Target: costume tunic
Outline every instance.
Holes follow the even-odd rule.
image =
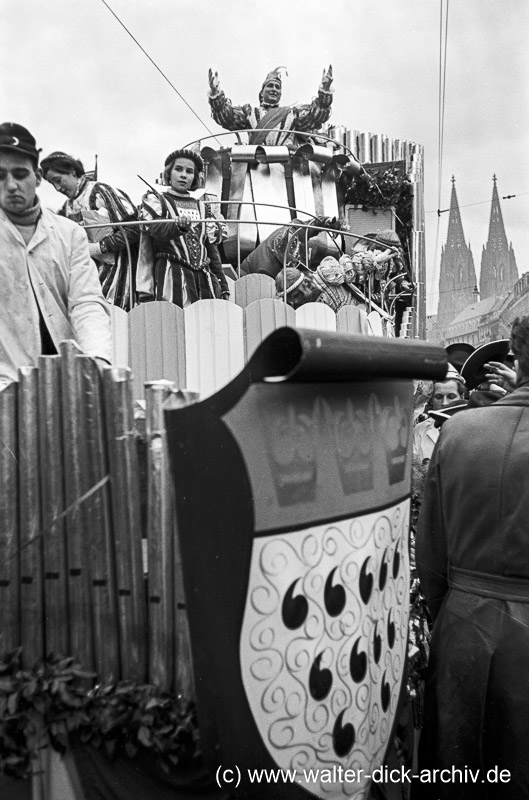
[[[416,549],[418,572],[429,607],[435,619],[426,687],[425,723],[420,744],[419,768],[481,768],[479,783],[421,785],[420,798],[503,799],[529,797],[529,489],[529,381],[489,407],[463,411],[443,425],[429,468],[418,531]],[[483,784],[484,771],[495,768],[511,770],[510,783]]]
[[[144,197],[140,211],[141,218],[145,220],[175,220],[175,222],[159,222],[146,226],[143,233],[138,266],[137,291],[141,299],[167,300],[184,307],[200,299],[214,299],[228,288],[216,246],[211,240],[212,231],[218,224],[194,221],[207,218],[216,219],[206,203],[189,195],[169,190],[163,194],[148,192]],[[191,228],[188,232],[182,234],[176,220],[185,216],[192,221]],[[213,277],[212,270],[216,273]]]
[[[226,130],[263,129],[281,129],[277,131],[258,131],[249,135],[249,144],[254,145],[262,144],[270,146],[293,144],[294,145],[302,144],[309,140],[304,136],[296,137],[296,132],[315,132],[330,118],[333,93],[320,87],[317,95],[310,104],[279,107],[264,107],[254,108],[250,105],[234,106],[221,89],[214,95],[208,95],[213,119]]]
[[[109,227],[100,229],[87,229],[89,242],[98,242],[102,252],[93,256],[98,268],[99,276],[105,298],[110,302],[126,310],[130,309],[130,278],[133,286],[138,252],[139,228],[135,226],[120,229],[110,227],[114,223],[138,220],[137,210],[129,197],[123,192],[104,183],[89,180],[86,176],[80,179],[75,197],[67,200],[58,213],[71,219],[83,226],[98,223],[109,222]],[[129,249],[132,262],[129,269]],[[130,244],[128,251],[126,241]]]
[[[36,366],[38,357],[42,352],[41,317],[57,350],[60,340],[75,339],[85,354],[111,361],[112,352],[109,308],[103,297],[95,266],[90,259],[86,234],[75,224],[43,208],[32,238],[27,246],[21,233],[0,209],[0,302],[2,310],[0,317],[0,378],[16,379],[18,366]]]
[[[351,291],[346,284],[330,284],[323,280],[317,272],[313,274],[314,284],[322,291],[316,302],[320,302],[328,306],[337,313],[340,309],[347,305],[360,306],[364,308],[363,304],[359,301]]]
[[[307,254],[306,239],[311,238],[319,234],[321,230],[309,228],[302,228],[297,230],[290,225],[281,227],[274,231],[245,258],[241,264],[241,276],[258,272],[267,274],[275,278],[284,267],[286,253],[286,267],[305,268],[307,264]]]

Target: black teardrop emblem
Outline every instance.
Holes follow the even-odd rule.
[[[387,632],[389,647],[393,648],[395,642],[396,634],[396,628],[394,623],[391,618],[391,609],[388,615]]]
[[[324,599],[325,607],[329,615],[333,617],[338,616],[344,609],[346,602],[346,595],[344,587],[339,583],[333,586],[332,581],[337,568],[334,568],[329,574],[324,587]]]
[[[397,546],[397,548],[394,553],[393,562],[393,578],[396,579],[398,575],[400,567],[400,553]]]
[[[385,671],[382,679],[381,692],[381,700],[383,711],[386,712],[389,706],[390,700],[390,687],[388,682],[386,682],[386,673]]]
[[[367,605],[371,596],[373,585],[373,575],[367,572],[369,557],[365,559],[360,572],[359,588],[362,601]]]
[[[347,755],[354,745],[356,735],[354,727],[352,723],[347,723],[342,727],[342,721],[345,709],[337,716],[332,733],[334,751],[338,757],[343,757]]]
[[[379,576],[379,587],[380,591],[383,591],[387,580],[388,566],[386,559],[387,554],[387,550],[386,550],[383,557],[382,562],[380,569]]]
[[[300,594],[295,597],[293,595],[298,579],[296,579],[289,588],[284,597],[282,605],[282,617],[284,625],[290,630],[295,630],[302,626],[306,619],[308,614],[308,602],[305,596]]]
[[[359,652],[358,651],[360,643],[360,637],[355,642],[350,655],[350,673],[352,678],[355,683],[361,683],[366,675],[367,669],[367,655],[365,651]]]
[[[378,623],[375,623],[373,639],[373,650],[375,663],[378,664],[380,659],[382,646],[382,640],[380,636],[377,631]]]
[[[309,690],[312,697],[318,701],[323,700],[329,693],[333,683],[332,673],[329,669],[325,668],[322,669],[320,665],[321,664],[322,652],[316,658],[311,668],[309,675]]]

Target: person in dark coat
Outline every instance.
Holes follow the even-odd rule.
[[[514,321],[510,341],[517,377],[516,389],[490,406],[463,411],[444,424],[429,467],[418,528],[416,552],[419,577],[434,622],[425,696],[425,718],[419,753],[419,771],[441,769],[449,780],[445,783],[438,772],[436,781],[416,786],[420,800],[455,798],[459,800],[499,800],[529,797],[529,531],[529,496],[527,478],[529,471],[529,316]]]
[[[305,269],[309,268],[312,256],[308,240],[321,234],[321,228],[339,229],[344,224],[335,218],[321,217],[315,217],[311,224],[315,227],[303,227],[304,223],[299,219],[295,219],[288,225],[283,226],[274,231],[262,242],[242,261],[240,272],[241,276],[254,273],[263,273],[275,278],[285,265],[289,267]]]

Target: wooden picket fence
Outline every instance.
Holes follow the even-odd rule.
[[[101,681],[145,680],[188,697],[194,693],[172,485],[165,446],[162,408],[209,395],[230,381],[243,367],[263,339],[276,328],[284,325],[333,331],[368,333],[366,313],[351,305],[336,313],[319,302],[294,310],[273,296],[273,280],[264,275],[239,279],[232,288],[233,302],[204,299],[183,310],[167,301],[140,305],[128,313],[112,308],[115,365],[100,371],[93,360],[81,354],[74,342],[62,342],[59,355],[39,357],[38,366],[20,368],[18,378],[0,391],[0,654],[21,647],[26,668],[48,654],[73,655],[85,670],[93,670]]]
[[[38,366],[20,368],[18,380],[0,390],[0,473],[3,482],[0,503],[0,654],[21,647],[26,668],[47,654],[73,655],[82,668],[96,672],[100,680],[148,681],[189,697],[193,693],[187,630],[171,483],[163,439],[162,404],[171,397],[173,406],[187,402],[188,396],[165,383],[147,386],[145,419],[135,423],[131,372],[125,367],[107,367],[101,374],[93,360],[81,354],[73,341],[60,344],[60,356],[40,356]],[[139,443],[146,449],[146,469],[140,470]],[[141,496],[146,496],[146,509],[142,516]]]
[[[221,300],[204,300],[196,302],[184,310],[169,302],[151,302],[136,307],[128,313],[113,307],[114,363],[130,367],[133,377],[133,391],[135,399],[143,399],[145,382],[162,379],[170,379],[178,388],[197,392],[204,398],[228,383],[242,369],[262,340],[278,327],[285,326],[364,334],[371,332],[383,334],[381,330],[370,331],[366,313],[354,306],[343,307],[337,314],[323,303],[310,303],[296,310],[275,297],[275,282],[270,276],[253,274],[241,278],[232,283],[232,303]]]

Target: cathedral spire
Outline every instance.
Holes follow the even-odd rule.
[[[505,294],[512,288],[518,279],[518,270],[512,246],[508,244],[502,214],[497,186],[497,176],[493,174],[493,187],[487,244],[483,248],[481,263],[480,282],[480,293],[482,299],[495,295]]]
[[[455,176],[451,177],[452,186],[446,246],[442,250],[441,258],[439,288],[438,325],[443,334],[450,323],[465,307],[473,302],[473,293],[477,282],[473,257],[469,245],[466,244],[455,186]]]

